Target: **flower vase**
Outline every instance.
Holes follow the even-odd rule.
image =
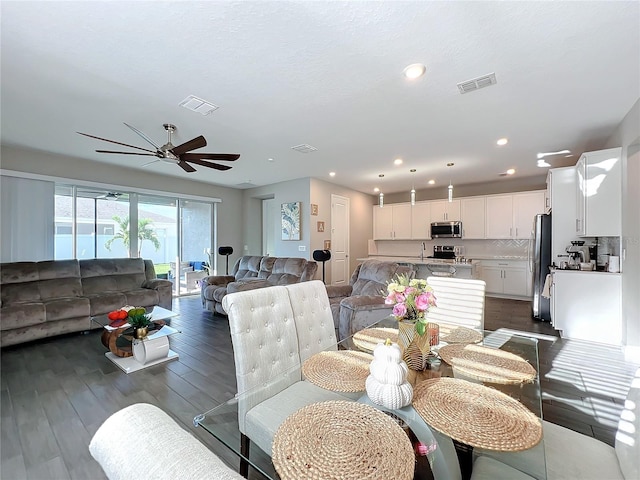
[[[399,331],[398,342],[403,352],[403,359],[412,370],[420,371],[425,370],[430,352],[430,347],[429,336],[425,331],[425,335],[419,335],[415,329],[415,322],[406,320],[399,320],[398,325]]]
[[[140,327],[135,329],[134,334],[134,338],[139,339],[137,340],[142,340],[147,337],[148,333],[148,327],[146,326],[144,327]]]

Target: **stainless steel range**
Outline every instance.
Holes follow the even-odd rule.
[[[423,265],[424,271],[419,273],[422,275],[435,276],[442,276],[464,278],[474,278],[475,273],[475,269],[472,261],[467,259],[463,255],[464,247],[460,246],[439,245],[435,245],[432,256],[427,257]]]

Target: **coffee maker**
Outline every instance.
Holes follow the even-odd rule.
[[[590,254],[589,247],[585,246],[585,241],[572,241],[570,245],[565,249],[569,256],[568,269],[581,269],[581,264],[588,264],[590,261]]]

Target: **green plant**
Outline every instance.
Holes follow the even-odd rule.
[[[154,246],[157,252],[161,246],[156,233],[152,226],[153,221],[148,218],[138,219],[138,249],[137,256],[140,257],[141,247],[144,240],[150,241]],[[105,243],[105,248],[111,252],[111,245],[114,241],[119,239],[123,241],[125,247],[129,250],[130,244],[130,236],[129,225],[130,227],[129,215],[122,218],[116,215],[112,217],[113,219],[118,225],[121,230]]]
[[[129,315],[128,320],[127,320],[130,325],[135,328],[141,328],[149,326],[152,323],[150,315],[142,313],[143,314],[137,313],[133,315]]]

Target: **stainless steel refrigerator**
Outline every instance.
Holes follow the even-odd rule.
[[[550,272],[549,267],[552,263],[551,242],[551,214],[539,214],[534,217],[533,239],[531,248],[531,252],[533,280],[533,317],[543,321],[551,321],[550,308],[550,299],[542,296],[543,289],[546,277]]]

